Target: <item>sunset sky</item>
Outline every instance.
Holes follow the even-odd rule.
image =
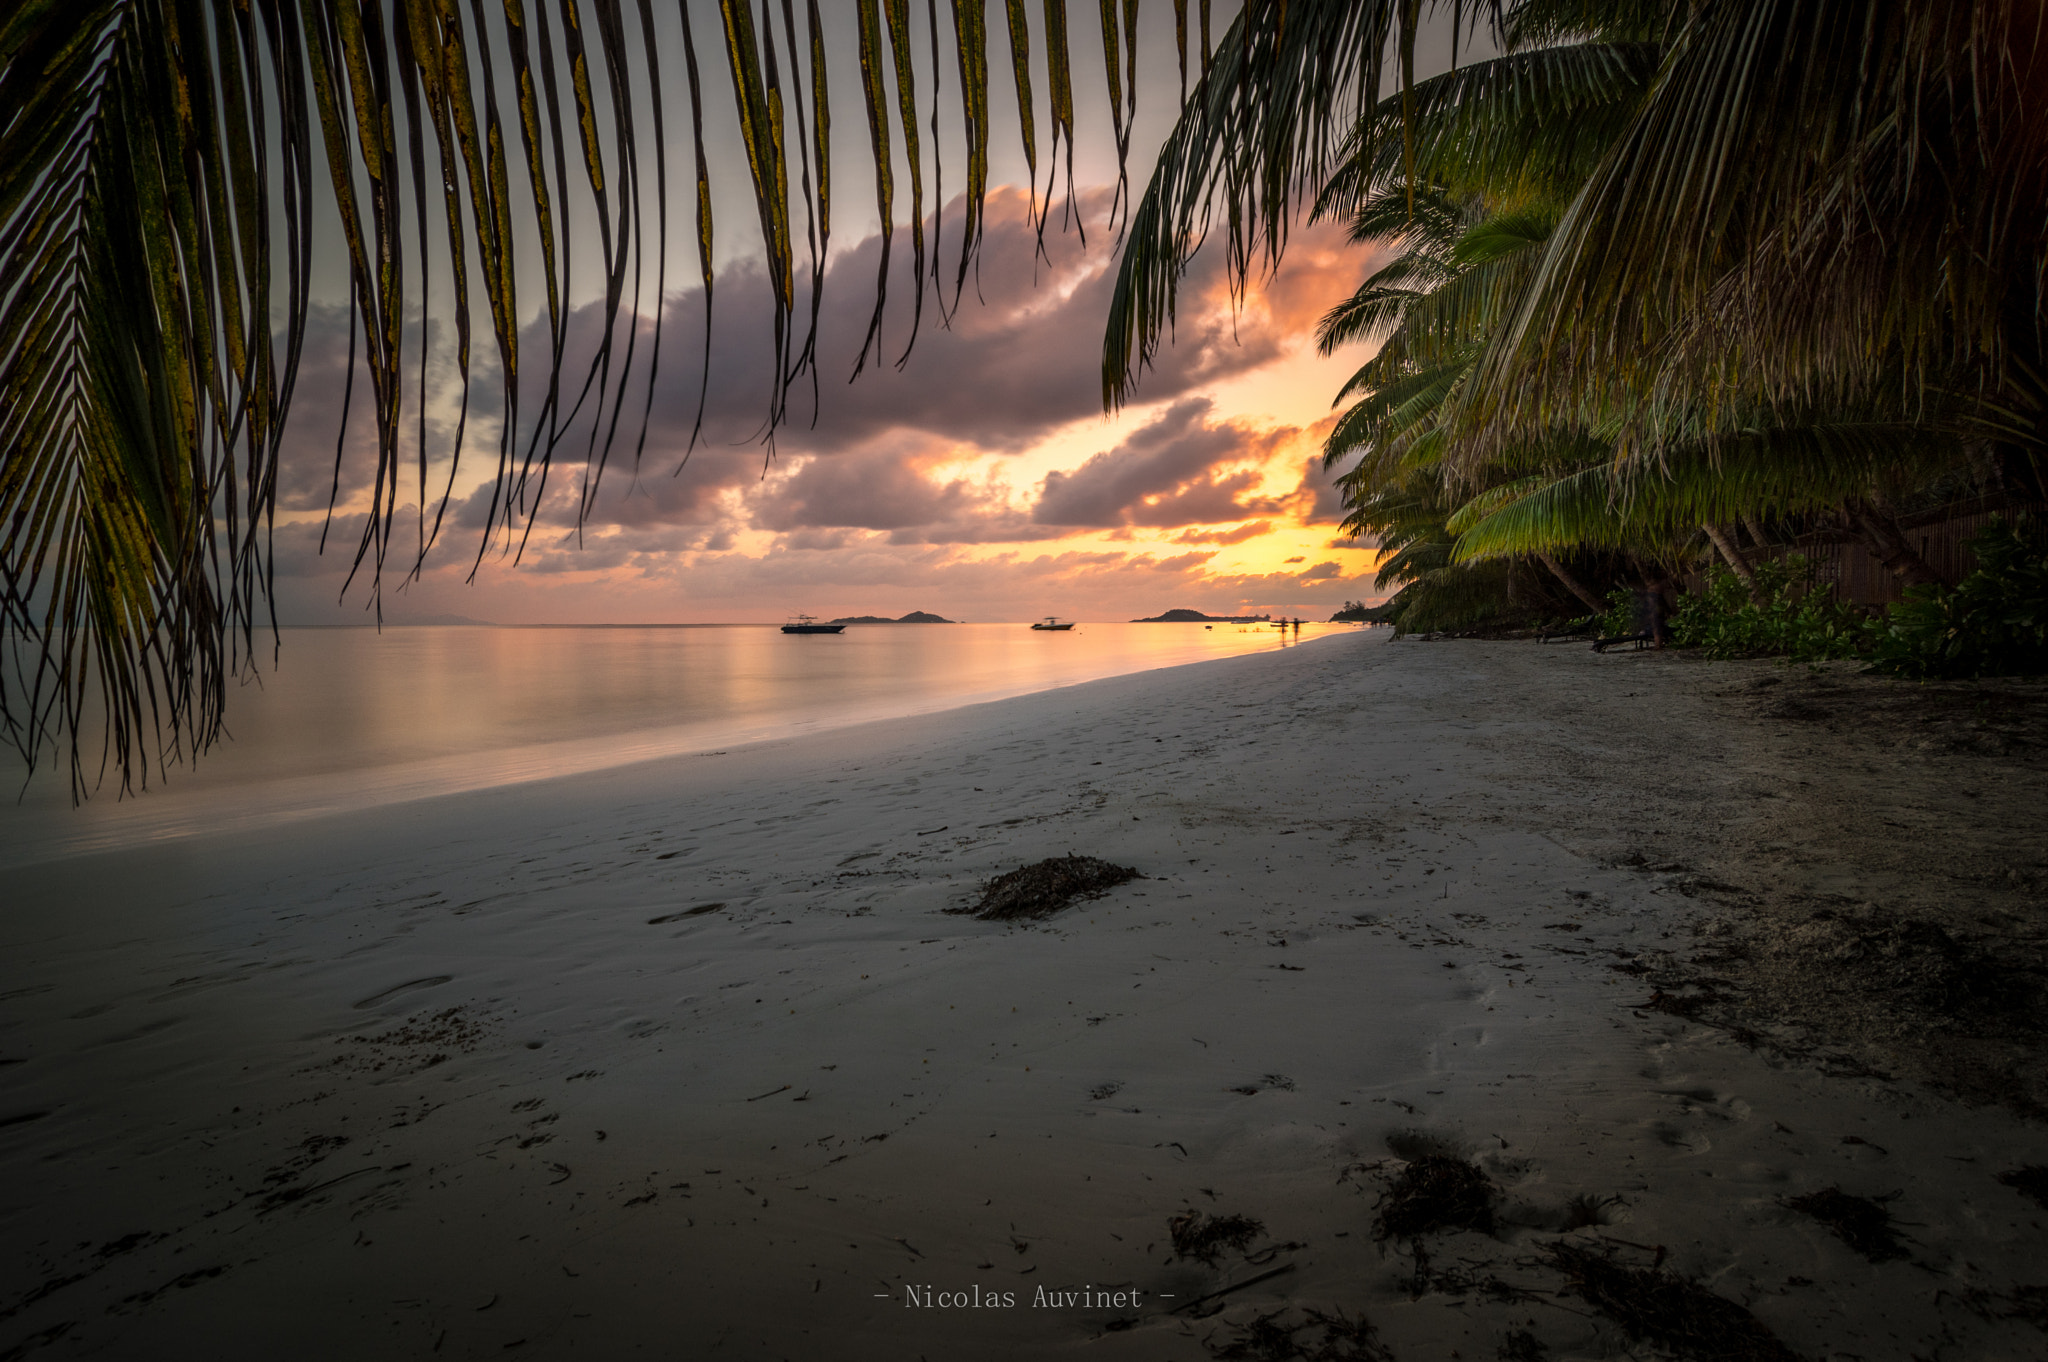
[[[1293,236],[1282,269],[1233,307],[1218,250],[1199,253],[1185,283],[1174,344],[1119,415],[1101,412],[1099,356],[1116,255],[1104,222],[1115,164],[1106,137],[1087,131],[1107,123],[1093,15],[1076,11],[1074,42],[1086,243],[1055,221],[1037,261],[1008,85],[1004,39],[992,33],[994,180],[978,273],[947,327],[929,291],[916,345],[903,369],[873,365],[848,384],[872,308],[880,244],[864,118],[845,63],[835,73],[835,217],[821,322],[821,400],[813,427],[809,381],[798,385],[771,459],[758,437],[769,399],[768,297],[750,199],[729,157],[718,166],[720,259],[706,437],[684,463],[696,407],[704,318],[690,233],[687,156],[672,164],[669,277],[651,419],[637,474],[632,459],[644,386],[632,384],[622,433],[580,534],[581,439],[557,469],[519,562],[492,547],[472,580],[497,454],[497,371],[479,344],[463,456],[439,540],[420,578],[398,590],[418,537],[416,515],[401,513],[403,553],[386,565],[385,618],[400,621],[455,615],[502,623],[733,622],[921,609],[966,620],[1125,619],[1174,607],[1326,617],[1346,599],[1372,598],[1373,553],[1338,537],[1339,502],[1319,456],[1335,393],[1365,354],[1315,355],[1313,323],[1369,271],[1371,256],[1326,225]],[[279,614],[285,623],[365,623],[370,597],[362,577],[342,593],[369,501],[374,462],[364,381],[358,381],[333,522],[321,554],[348,346],[339,278],[320,283],[282,471],[276,541]],[[1140,120],[1133,137],[1133,188],[1140,187],[1176,103],[1170,6],[1144,19]],[[444,324],[435,328],[428,403],[429,511],[447,479],[457,391]],[[908,227],[898,227],[885,336],[892,361],[910,339]],[[572,319],[571,371],[579,375],[599,324],[599,304],[587,299]],[[545,327],[524,288],[526,356],[546,355]],[[945,278],[952,279],[962,204],[952,196],[945,211]],[[718,110],[730,99],[724,67],[706,65],[706,100]],[[957,133],[946,149],[949,197],[962,179]],[[419,503],[416,473],[400,488],[399,505]],[[671,154],[686,137],[670,102]],[[718,32],[709,14],[699,20],[699,47]],[[639,345],[652,340],[653,317],[641,316]]]

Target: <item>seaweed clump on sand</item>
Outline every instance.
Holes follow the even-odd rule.
[[[1997,1175],[1998,1181],[2033,1200],[2044,1209],[2048,1209],[2048,1166],[2038,1165],[2026,1165]]]
[[[1209,1216],[1198,1210],[1190,1210],[1169,1220],[1169,1234],[1177,1257],[1202,1262],[1213,1267],[1223,1250],[1243,1251],[1266,1230],[1261,1221],[1243,1215]]]
[[[1038,919],[1057,913],[1079,898],[1092,897],[1141,876],[1138,871],[1092,857],[1073,855],[1046,859],[990,880],[979,903],[970,908],[951,911],[968,913],[980,919],[999,921]]]
[[[1844,1193],[1836,1186],[1787,1199],[1783,1203],[1787,1208],[1812,1217],[1828,1227],[1852,1249],[1867,1260],[1873,1263],[1908,1257],[1908,1252],[1898,1241],[1887,1209],[1877,1201]]]
[[[1798,1357],[1744,1307],[1689,1280],[1656,1268],[1634,1269],[1616,1261],[1610,1254],[1567,1242],[1554,1242],[1547,1247],[1553,1264],[1564,1273],[1572,1290],[1591,1307],[1620,1325],[1632,1338],[1648,1341],[1700,1362],[1798,1362]]]
[[[1382,1198],[1374,1223],[1378,1239],[1408,1238],[1438,1230],[1466,1229],[1489,1235],[1494,1231],[1493,1204],[1497,1189],[1484,1172],[1466,1160],[1447,1155],[1423,1155],[1408,1163]]]

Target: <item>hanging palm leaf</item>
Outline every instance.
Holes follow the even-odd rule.
[[[523,549],[566,441],[584,460],[573,499],[586,519],[618,441],[644,452],[662,331],[668,136],[653,0],[537,0],[23,0],[0,16],[0,282],[0,510],[7,527],[0,541],[0,724],[32,764],[67,754],[79,794],[110,772],[136,784],[215,739],[228,678],[249,663],[267,603],[278,450],[308,324],[315,205],[331,195],[346,271],[351,333],[329,529],[353,535],[351,572],[380,616],[385,586],[419,574],[463,469],[479,321],[487,326],[500,379],[498,442],[472,575],[492,548]],[[787,418],[787,386],[816,362],[817,325],[831,226],[828,49],[818,2],[720,0],[718,22],[770,280],[773,340],[767,432]],[[942,243],[925,248],[924,165],[910,0],[860,0],[855,14],[885,248],[868,345],[878,348],[894,212],[892,119],[907,153],[915,295],[907,357]],[[981,244],[990,116],[985,0],[946,5],[961,84],[968,205],[953,287],[956,302]],[[705,351],[691,449],[704,432],[716,244],[698,20],[686,4],[678,12],[689,92],[698,278],[706,296]],[[1075,120],[1065,0],[1041,0],[1054,156],[1064,140],[1071,202]],[[1126,131],[1135,109],[1135,2],[1107,15],[1114,122]],[[1030,19],[1023,0],[1005,0],[1022,136],[1035,185]],[[436,438],[428,325],[449,325],[458,398],[450,438]],[[375,439],[367,489],[345,504],[340,459],[359,385]],[[537,375],[522,370],[520,280],[544,293],[546,361]],[[944,175],[937,139],[942,7],[926,0],[933,174]],[[796,335],[796,197],[804,201],[811,327]],[[567,373],[578,289],[601,296],[578,374]],[[91,762],[80,742],[88,729],[105,737]]]
[[[1603,404],[1641,403],[1647,440],[1667,405],[1742,411],[1754,405],[1900,389],[1928,396],[1971,393],[1991,400],[2002,423],[2018,408],[2022,438],[2039,443],[2041,347],[2036,286],[2048,236],[2048,114],[2031,94],[2048,64],[2048,38],[2035,7],[2002,0],[1960,6],[1939,0],[1751,0],[1695,8],[1676,34],[1652,93],[1588,181],[1559,230],[1529,306],[1489,353],[1472,422],[1474,458],[1538,424]]]
[[[1379,103],[1380,73],[1391,39],[1408,48],[1420,19],[1415,0],[1248,0],[1219,42],[1207,70],[1190,92],[1131,219],[1106,328],[1103,357],[1103,401],[1111,409],[1126,401],[1173,325],[1180,275],[1216,217],[1222,218],[1225,256],[1233,282],[1241,288],[1258,260],[1271,267],[1282,255],[1298,205],[1313,201],[1338,159],[1345,135]],[[1445,8],[1462,15],[1494,12],[1496,5],[1453,0]],[[1403,67],[1403,90],[1412,83],[1408,65]]]

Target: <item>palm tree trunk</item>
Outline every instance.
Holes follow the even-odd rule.
[[[1753,569],[1734,541],[1733,537],[1719,526],[1708,522],[1702,528],[1729,567],[1746,588],[1753,602],[1759,605],[1764,603]]]
[[[1756,518],[1746,515],[1740,517],[1742,525],[1746,528],[1753,542],[1753,548],[1761,553],[1769,548],[1770,541],[1761,524]]]
[[[1607,607],[1567,568],[1552,555],[1544,552],[1536,552],[1533,556],[1547,568],[1579,599],[1596,615],[1604,612]]]
[[[1850,502],[1845,508],[1850,525],[1864,545],[1906,586],[1945,584],[1941,576],[1912,549],[1899,530],[1895,520],[1882,506],[1872,501]]]

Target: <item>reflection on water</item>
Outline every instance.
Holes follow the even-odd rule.
[[[1083,624],[1068,634],[1004,625],[851,626],[838,636],[788,636],[771,626],[604,627],[285,629],[281,670],[230,695],[231,741],[137,799],[117,800],[106,794],[73,811],[60,772],[41,772],[20,804],[0,809],[0,866],[202,831],[222,831],[462,790],[523,781],[1018,695],[1093,679],[1307,641],[1347,626],[1305,625],[1297,636],[1268,626]]]

